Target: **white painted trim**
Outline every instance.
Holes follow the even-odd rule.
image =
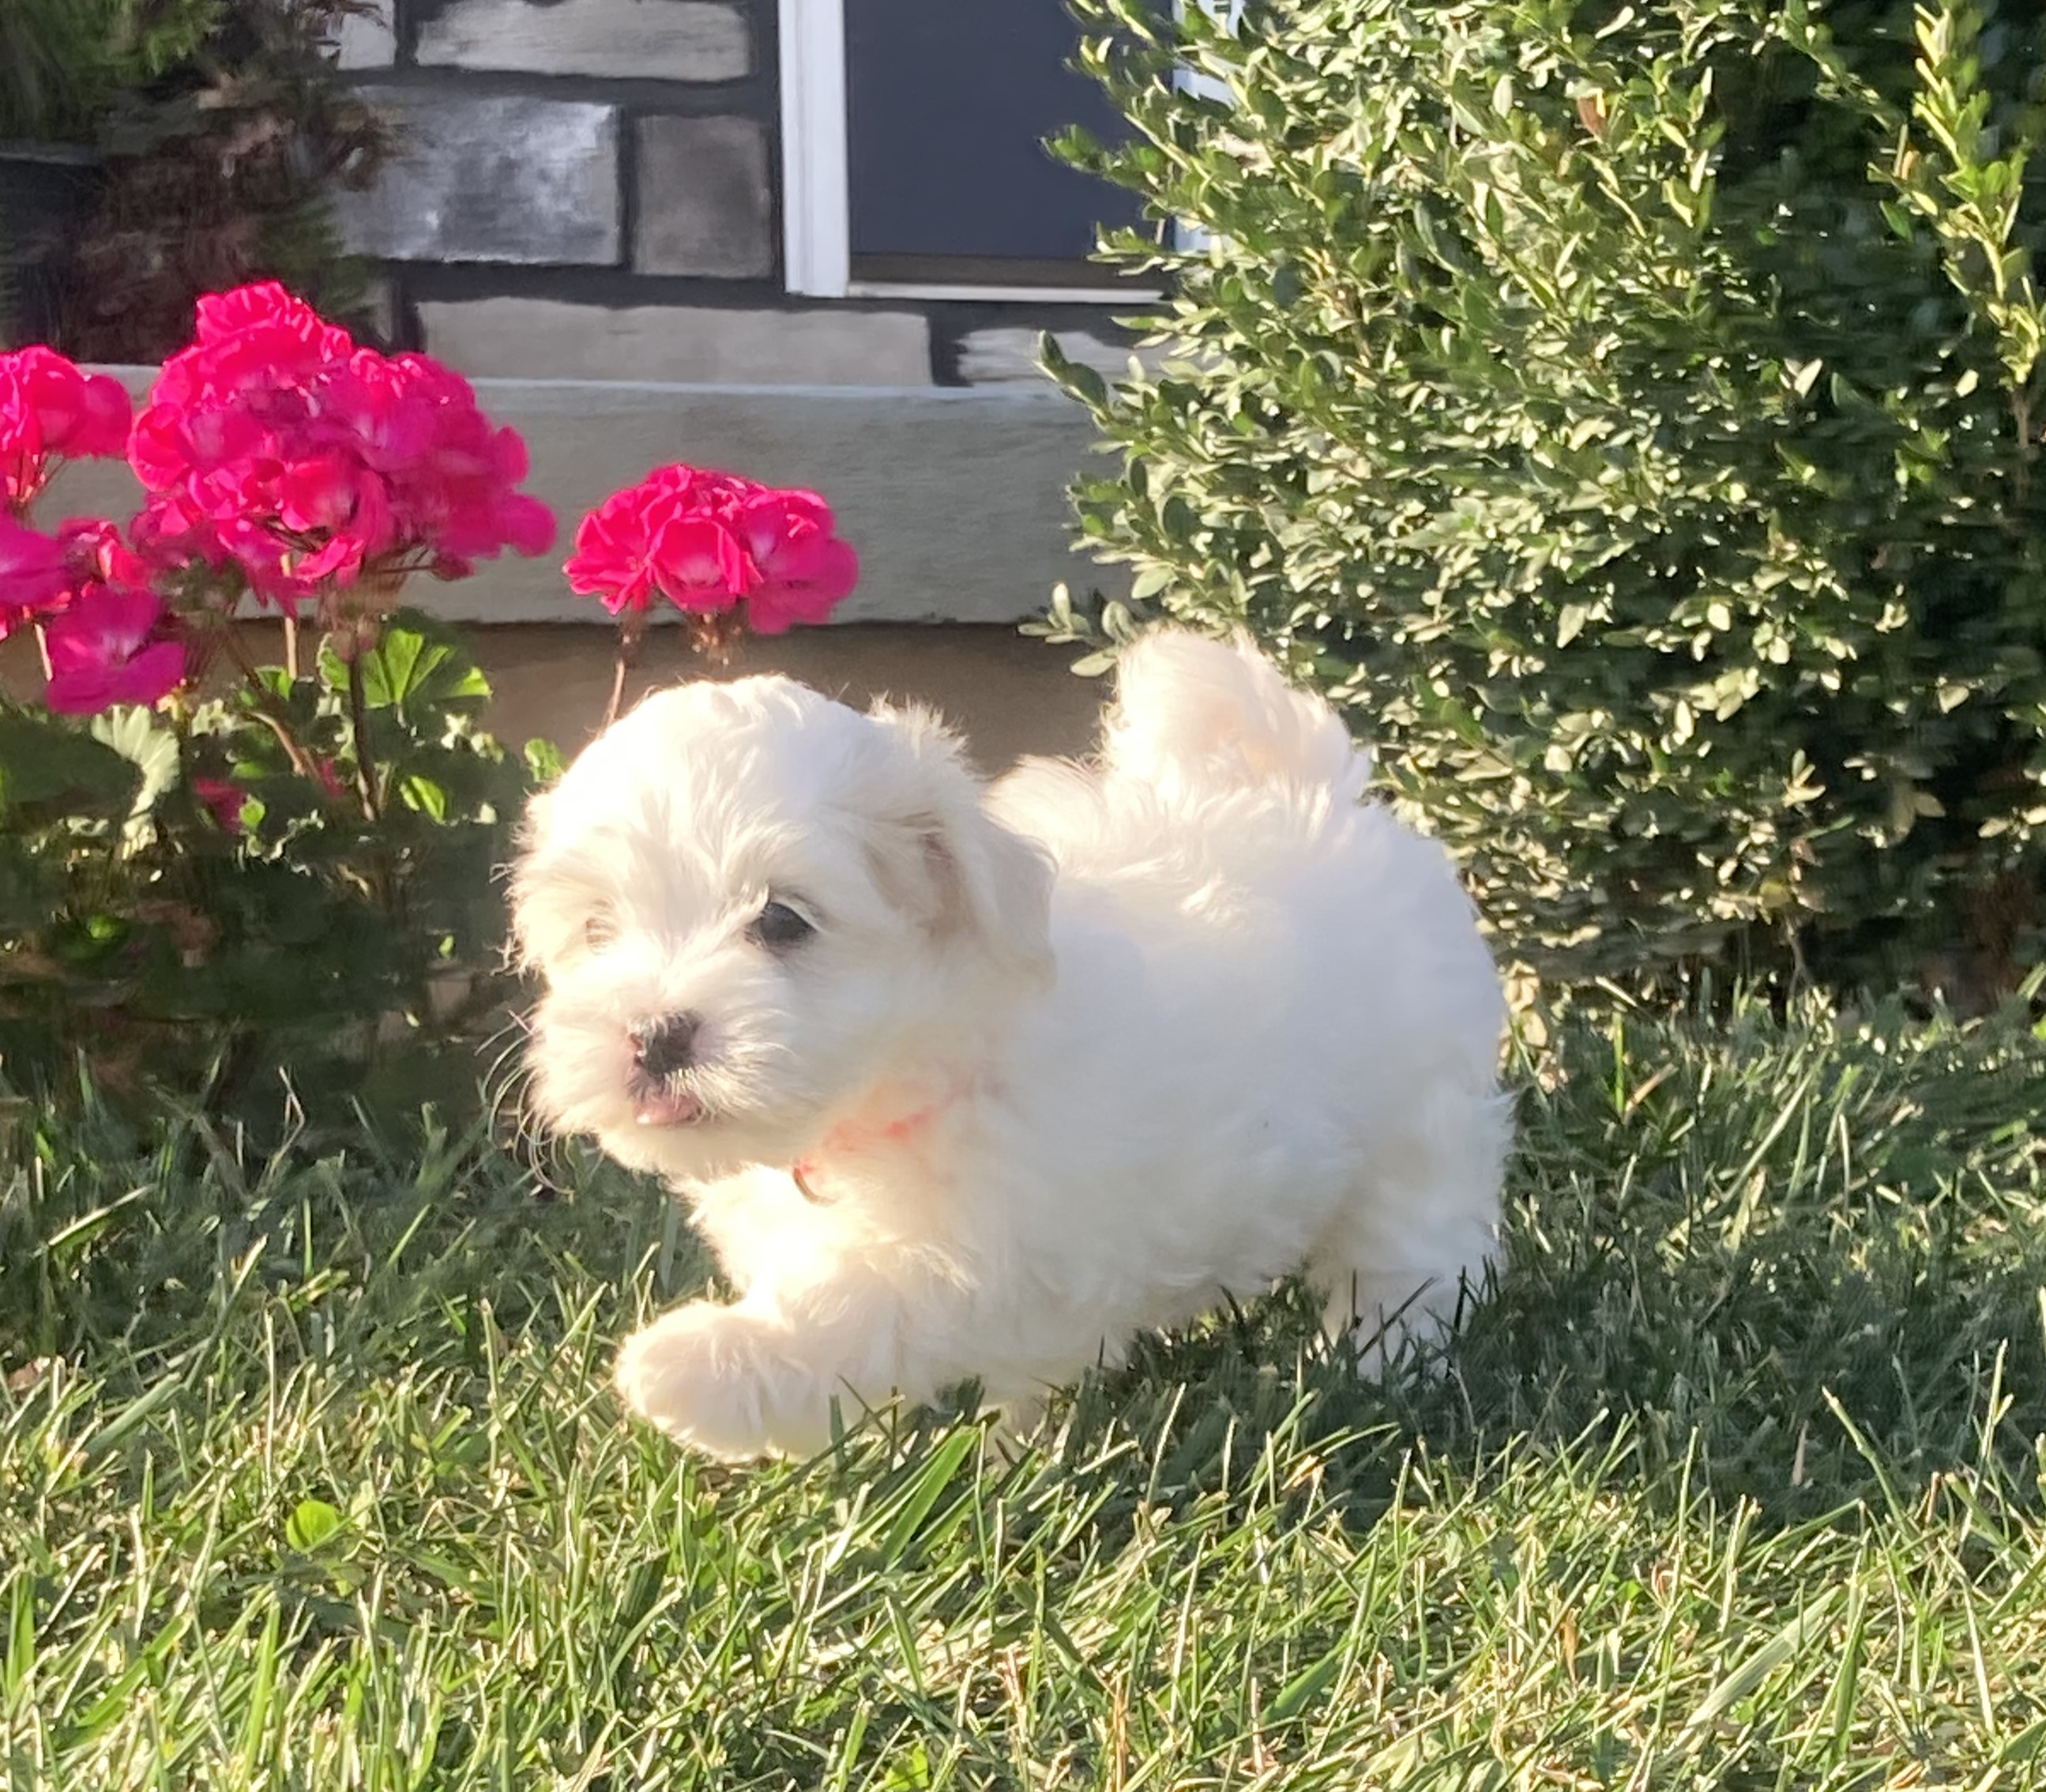
[[[958,284],[927,283],[854,280],[845,288],[846,295],[855,298],[984,302],[1087,304],[1110,307],[1125,303],[1152,302],[1164,296],[1162,289],[1118,288],[1073,288]]]
[[[851,266],[844,0],[778,0],[782,105],[782,207],[786,286],[790,294],[838,299],[847,295]]]

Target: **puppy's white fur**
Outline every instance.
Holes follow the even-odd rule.
[[[831,1415],[978,1377],[990,1401],[1021,1409],[1148,1328],[1175,1325],[1303,1265],[1327,1295],[1333,1327],[1450,1313],[1492,1241],[1509,1122],[1496,1076],[1504,1010],[1498,978],[1446,854],[1362,798],[1369,762],[1324,703],[1290,689],[1253,649],[1161,631],[1128,651],[1098,768],[1032,761],[984,792],[930,716],[881,707],[865,716],[780,678],[689,685],[651,697],[589,747],[534,809],[514,890],[518,937],[547,985],[535,1020],[535,1094],[542,1116],[682,1190],[739,1299],[686,1303],[630,1339],[617,1369],[627,1404],[678,1440],[724,1458],[812,1452],[828,1440]],[[662,1080],[635,1075],[631,1029],[680,1013],[695,1018],[694,1064]],[[754,925],[770,898],[796,910],[816,930],[793,945],[762,944]]]

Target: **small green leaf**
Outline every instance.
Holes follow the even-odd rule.
[[[1109,394],[1106,381],[1096,369],[1068,358],[1048,331],[1040,336],[1040,354],[1046,372],[1064,392],[1097,411],[1107,405]]]
[[[435,823],[445,823],[449,810],[448,794],[444,787],[430,778],[418,774],[407,775],[400,782],[400,794],[408,807],[429,816]]]
[[[291,1515],[286,1527],[286,1539],[291,1547],[301,1553],[312,1553],[338,1534],[346,1524],[342,1513],[331,1504],[316,1498],[308,1498],[299,1502]]]
[[[523,747],[523,756],[529,775],[535,783],[549,786],[558,779],[566,767],[566,757],[553,742],[538,737],[527,740]]]
[[[918,1740],[887,1767],[882,1784],[886,1792],[923,1792],[933,1783],[928,1753],[923,1742]]]

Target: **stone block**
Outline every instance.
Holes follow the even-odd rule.
[[[745,11],[717,0],[449,0],[419,26],[416,53],[419,64],[481,70],[707,83],[740,79],[753,71],[751,33]]]
[[[344,71],[391,66],[396,60],[396,46],[392,15],[394,0],[379,0],[372,13],[347,14],[342,19],[337,40],[337,63]]]
[[[619,113],[615,106],[520,96],[483,96],[414,87],[359,90],[396,118],[400,149],[369,191],[335,195],[338,214],[347,245],[357,252],[389,260],[550,265],[616,265],[622,254]]]
[[[737,278],[763,278],[774,270],[773,208],[767,144],[763,128],[754,121],[735,118],[648,116],[636,121],[635,183],[638,204],[631,265],[640,273]]]
[[[1049,384],[1048,379],[1038,364],[1039,328],[1002,326],[972,331],[960,338],[957,362],[959,377],[969,384]],[[1052,332],[1061,350],[1073,362],[1091,367],[1112,380],[1126,377],[1133,353],[1142,365],[1154,369],[1160,356],[1157,350],[1140,350],[1090,333],[1060,330]]]
[[[931,383],[928,323],[916,314],[817,307],[784,311],[677,306],[604,307],[531,299],[502,297],[477,300],[423,302],[418,307],[427,350],[473,377],[570,379],[718,385],[923,387]]]

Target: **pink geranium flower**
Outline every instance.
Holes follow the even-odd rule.
[[[759,576],[747,600],[750,626],[762,635],[783,632],[793,623],[821,624],[858,583],[858,559],[851,546],[835,536],[833,513],[820,497],[805,491],[770,492],[750,503],[741,514],[739,527]]]
[[[654,570],[659,588],[679,608],[712,613],[729,609],[747,589],[751,574],[743,548],[730,528],[711,517],[687,514],[672,516],[661,530],[654,547]]]
[[[98,586],[83,591],[46,628],[46,639],[50,668],[45,700],[52,712],[94,715],[118,704],[153,705],[183,682],[185,671],[184,649],[160,635],[168,618],[160,601],[152,593]]]
[[[150,496],[135,533],[138,547],[157,562],[237,569],[256,597],[288,612],[368,580],[388,590],[414,570],[458,577],[507,548],[529,555],[544,552],[554,539],[554,518],[545,505],[515,489],[527,473],[523,442],[485,419],[467,381],[424,355],[384,356],[353,341],[273,282],[203,299],[195,343],[167,364],[133,432],[129,459]]]
[[[565,570],[572,590],[597,597],[613,614],[641,615],[658,593],[689,613],[712,617],[743,609],[746,624],[759,633],[779,633],[797,622],[822,622],[857,583],[858,557],[838,536],[829,506],[814,492],[771,489],[729,474],[679,465],[656,469],[639,485],[615,494],[584,519]]]
[[[850,545],[835,536],[820,536],[787,546],[778,554],[775,569],[748,597],[750,626],[762,635],[784,632],[793,624],[820,624],[856,585],[859,574],[858,557]]]
[[[195,776],[191,782],[193,791],[223,832],[237,835],[242,831],[241,815],[248,801],[248,791],[228,780]]]
[[[29,616],[60,601],[72,583],[73,574],[61,542],[0,516],[0,639]]]
[[[87,373],[65,357],[43,346],[29,346],[0,357],[0,379],[14,385],[38,417],[44,453],[70,458],[104,458],[119,455],[124,450],[132,412],[126,391],[112,377]]]
[[[636,489],[616,493],[586,516],[577,532],[575,550],[564,566],[571,589],[581,594],[596,595],[613,615],[645,611],[652,598],[656,582],[653,562],[653,543],[658,527]]]
[[[751,575],[740,543],[699,493],[680,481],[650,481],[615,495],[585,518],[577,534],[576,551],[565,568],[573,590],[598,596],[612,613],[644,612],[657,592],[683,608],[707,613],[728,608],[743,595]]]
[[[64,459],[114,457],[123,452],[130,423],[130,404],[125,388],[109,376],[86,373],[67,358],[43,346],[32,346],[0,354],[0,503],[17,516],[23,516]]]
[[[275,280],[245,284],[237,288],[201,296],[197,303],[194,338],[201,346],[245,338],[255,331],[268,329],[280,331],[303,344],[318,346],[330,339],[346,340],[346,333],[325,323],[315,310]]]
[[[24,516],[44,482],[46,465],[39,419],[26,397],[17,388],[0,382],[0,506],[17,519]]]
[[[56,536],[71,574],[73,589],[95,582],[141,589],[149,585],[150,566],[128,545],[118,526],[107,519],[80,518],[67,519],[60,524]]]

